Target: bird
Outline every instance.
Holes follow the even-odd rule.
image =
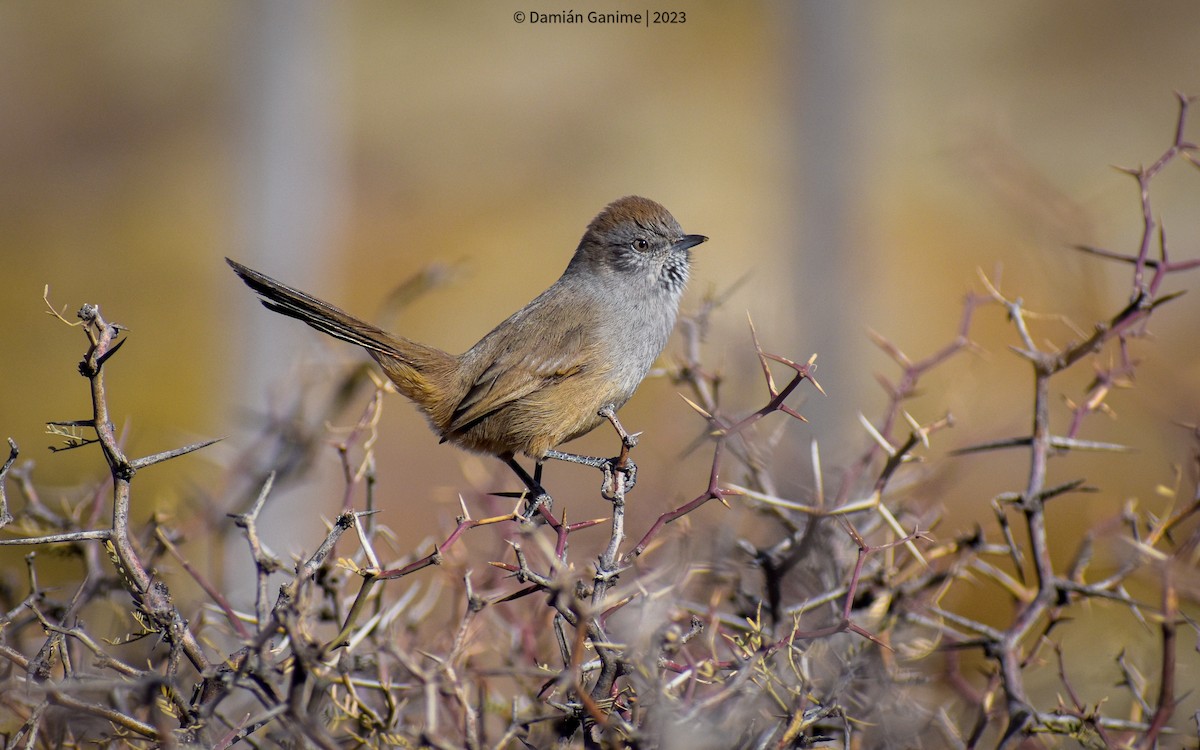
[[[440,439],[472,452],[494,455],[510,466],[541,505],[550,499],[539,481],[542,463],[550,457],[604,468],[604,460],[562,452],[557,447],[593,430],[607,418],[600,414],[606,407],[615,411],[629,400],[665,346],[672,331],[690,271],[691,249],[709,239],[701,234],[686,234],[664,206],[645,197],[627,196],[611,202],[591,220],[561,276],[552,285],[458,356],[386,331],[327,302],[226,257],[227,263],[268,309],[303,321],[314,329],[367,350],[401,394],[416,404]],[[535,479],[514,459],[521,454],[537,462]]]

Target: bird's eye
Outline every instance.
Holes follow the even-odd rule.
[[[640,252],[646,251],[649,247],[649,243],[644,237],[638,237],[631,243],[631,247]]]

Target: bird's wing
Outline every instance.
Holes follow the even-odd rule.
[[[488,365],[476,379],[452,415],[449,432],[458,432],[466,429],[479,420],[552,384],[560,382],[583,371],[586,366],[586,344],[585,329],[583,325],[553,332],[552,340],[543,340],[540,347],[531,352],[521,350],[528,348],[528,340],[522,348],[509,345],[501,347]],[[524,339],[514,335],[513,339]]]

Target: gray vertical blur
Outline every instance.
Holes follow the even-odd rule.
[[[870,405],[855,402],[854,394],[871,394],[871,377],[851,353],[864,350],[864,327],[856,300],[862,292],[866,233],[856,224],[867,153],[863,120],[870,112],[867,72],[872,63],[871,5],[867,3],[801,0],[781,4],[784,26],[789,30],[790,52],[782,61],[789,69],[794,149],[789,154],[797,199],[792,264],[795,274],[791,296],[800,308],[792,312],[798,322],[792,349],[803,356],[818,352],[818,377],[829,392],[829,398],[809,397],[802,409],[813,425],[803,434],[820,436],[824,456],[831,461],[844,460],[860,443],[854,413]]]
[[[238,251],[248,263],[303,288],[333,269],[331,255],[343,220],[345,143],[339,81],[341,66],[339,5],[318,0],[258,0],[242,5],[245,19],[242,42],[244,65],[240,82],[241,128],[238,161],[240,172]],[[252,404],[261,405],[270,385],[278,380],[297,355],[290,338],[279,336],[279,321],[268,315],[255,315],[246,320],[242,338],[246,368],[237,381],[245,386],[244,397]]]
[[[346,165],[342,89],[344,40],[341,5],[314,0],[256,0],[242,5],[239,95],[237,166],[239,172],[234,257],[302,288],[314,288],[314,282],[336,268],[336,249],[344,218]],[[242,415],[256,416],[283,410],[299,393],[284,386],[286,378],[295,376],[305,330],[261,309],[238,318],[238,408]],[[270,517],[268,544],[285,556],[293,539],[298,541],[296,521],[320,513],[299,514],[278,488],[265,514]],[[247,481],[256,481],[278,457],[253,455]],[[228,293],[242,311],[252,296],[229,274]],[[235,487],[233,499],[253,497],[258,487]],[[229,560],[229,570],[245,572],[248,562]],[[244,434],[257,434],[251,425]],[[243,554],[234,544],[233,554]]]

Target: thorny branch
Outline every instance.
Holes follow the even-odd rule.
[[[1052,482],[1049,461],[1085,450],[1123,452],[1128,446],[1088,439],[1092,415],[1105,412],[1142,364],[1131,349],[1170,295],[1163,282],[1200,265],[1173,257],[1149,200],[1151,181],[1174,163],[1196,164],[1196,148],[1183,138],[1190,100],[1182,98],[1174,142],[1151,166],[1136,170],[1144,229],[1134,252],[1082,247],[1091,256],[1132,265],[1130,293],[1105,320],[1063,345],[1041,343],[1040,318],[991,278],[967,297],[949,343],[920,359],[877,332],[870,335],[900,372],[880,379],[888,403],[873,420],[860,415],[866,446],[829,481],[816,439],[807,448],[813,486],[798,499],[786,496],[762,426],[775,412],[803,421],[793,398],[817,366],[767,351],[751,325],[751,337],[766,390],[758,407],[737,415],[722,408],[722,375],[704,364],[704,340],[718,297],[683,321],[683,359],[668,372],[704,423],[700,445],[713,448],[699,487],[640,528],[627,506],[636,437],[606,413],[621,442],[620,455],[601,463],[608,514],[580,521],[542,509],[536,523],[481,490],[463,493],[455,522],[413,549],[400,551],[378,508],[411,508],[415,487],[378,485],[375,450],[387,384],[378,379],[360,414],[331,441],[343,474],[336,515],[306,555],[279,557],[264,542],[261,516],[278,483],[300,472],[295,462],[262,473],[225,521],[254,566],[237,572],[253,590],[253,612],[226,591],[208,563],[224,556],[218,529],[137,510],[131,486],[139,470],[207,446],[207,441],[141,458],[126,456],[107,404],[104,374],[126,333],[87,305],[78,318],[89,348],[82,365],[94,406],[90,418],[48,423],[64,449],[101,450],[109,475],[76,509],[43,502],[13,444],[0,472],[0,528],[13,535],[1,545],[60,545],[83,557],[80,579],[61,594],[41,582],[39,558],[29,554],[20,595],[0,589],[0,658],[23,689],[0,691],[0,705],[19,719],[0,728],[9,746],[80,746],[101,726],[112,746],[271,745],[466,748],[566,746],[658,748],[702,737],[713,746],[779,748],[832,745],[1004,747],[1036,733],[1114,747],[1150,748],[1181,731],[1185,691],[1176,662],[1196,590],[1189,579],[1200,550],[1200,432],[1194,464],[1157,489],[1170,507],[1143,510],[1132,500],[1112,520],[1089,529],[1072,555],[1046,525],[1046,508],[1099,489],[1076,477]],[[918,420],[911,402],[928,374],[980,348],[972,323],[991,308],[1005,312],[1032,373],[1030,432],[934,455],[953,414]],[[1025,451],[1030,463],[1019,485],[990,499],[995,527],[932,535],[939,519],[914,463],[982,461],[1001,449]],[[1130,710],[1092,700],[1059,635],[1091,610],[1120,608],[1157,637],[1157,664],[1125,650],[1113,657]],[[115,640],[97,635],[95,613],[113,589],[132,599],[137,629]],[[1095,376],[1051,431],[1053,383],[1083,362],[1094,365]],[[1011,617],[988,619],[962,603],[979,586],[992,587],[1011,606]],[[1130,551],[1116,568],[1093,573],[1096,544],[1118,536]],[[164,583],[172,565],[183,571],[204,603],[175,603]],[[77,732],[61,710],[95,723]],[[1038,687],[1048,663],[1058,690]],[[103,523],[104,495],[112,496],[112,520]]]

